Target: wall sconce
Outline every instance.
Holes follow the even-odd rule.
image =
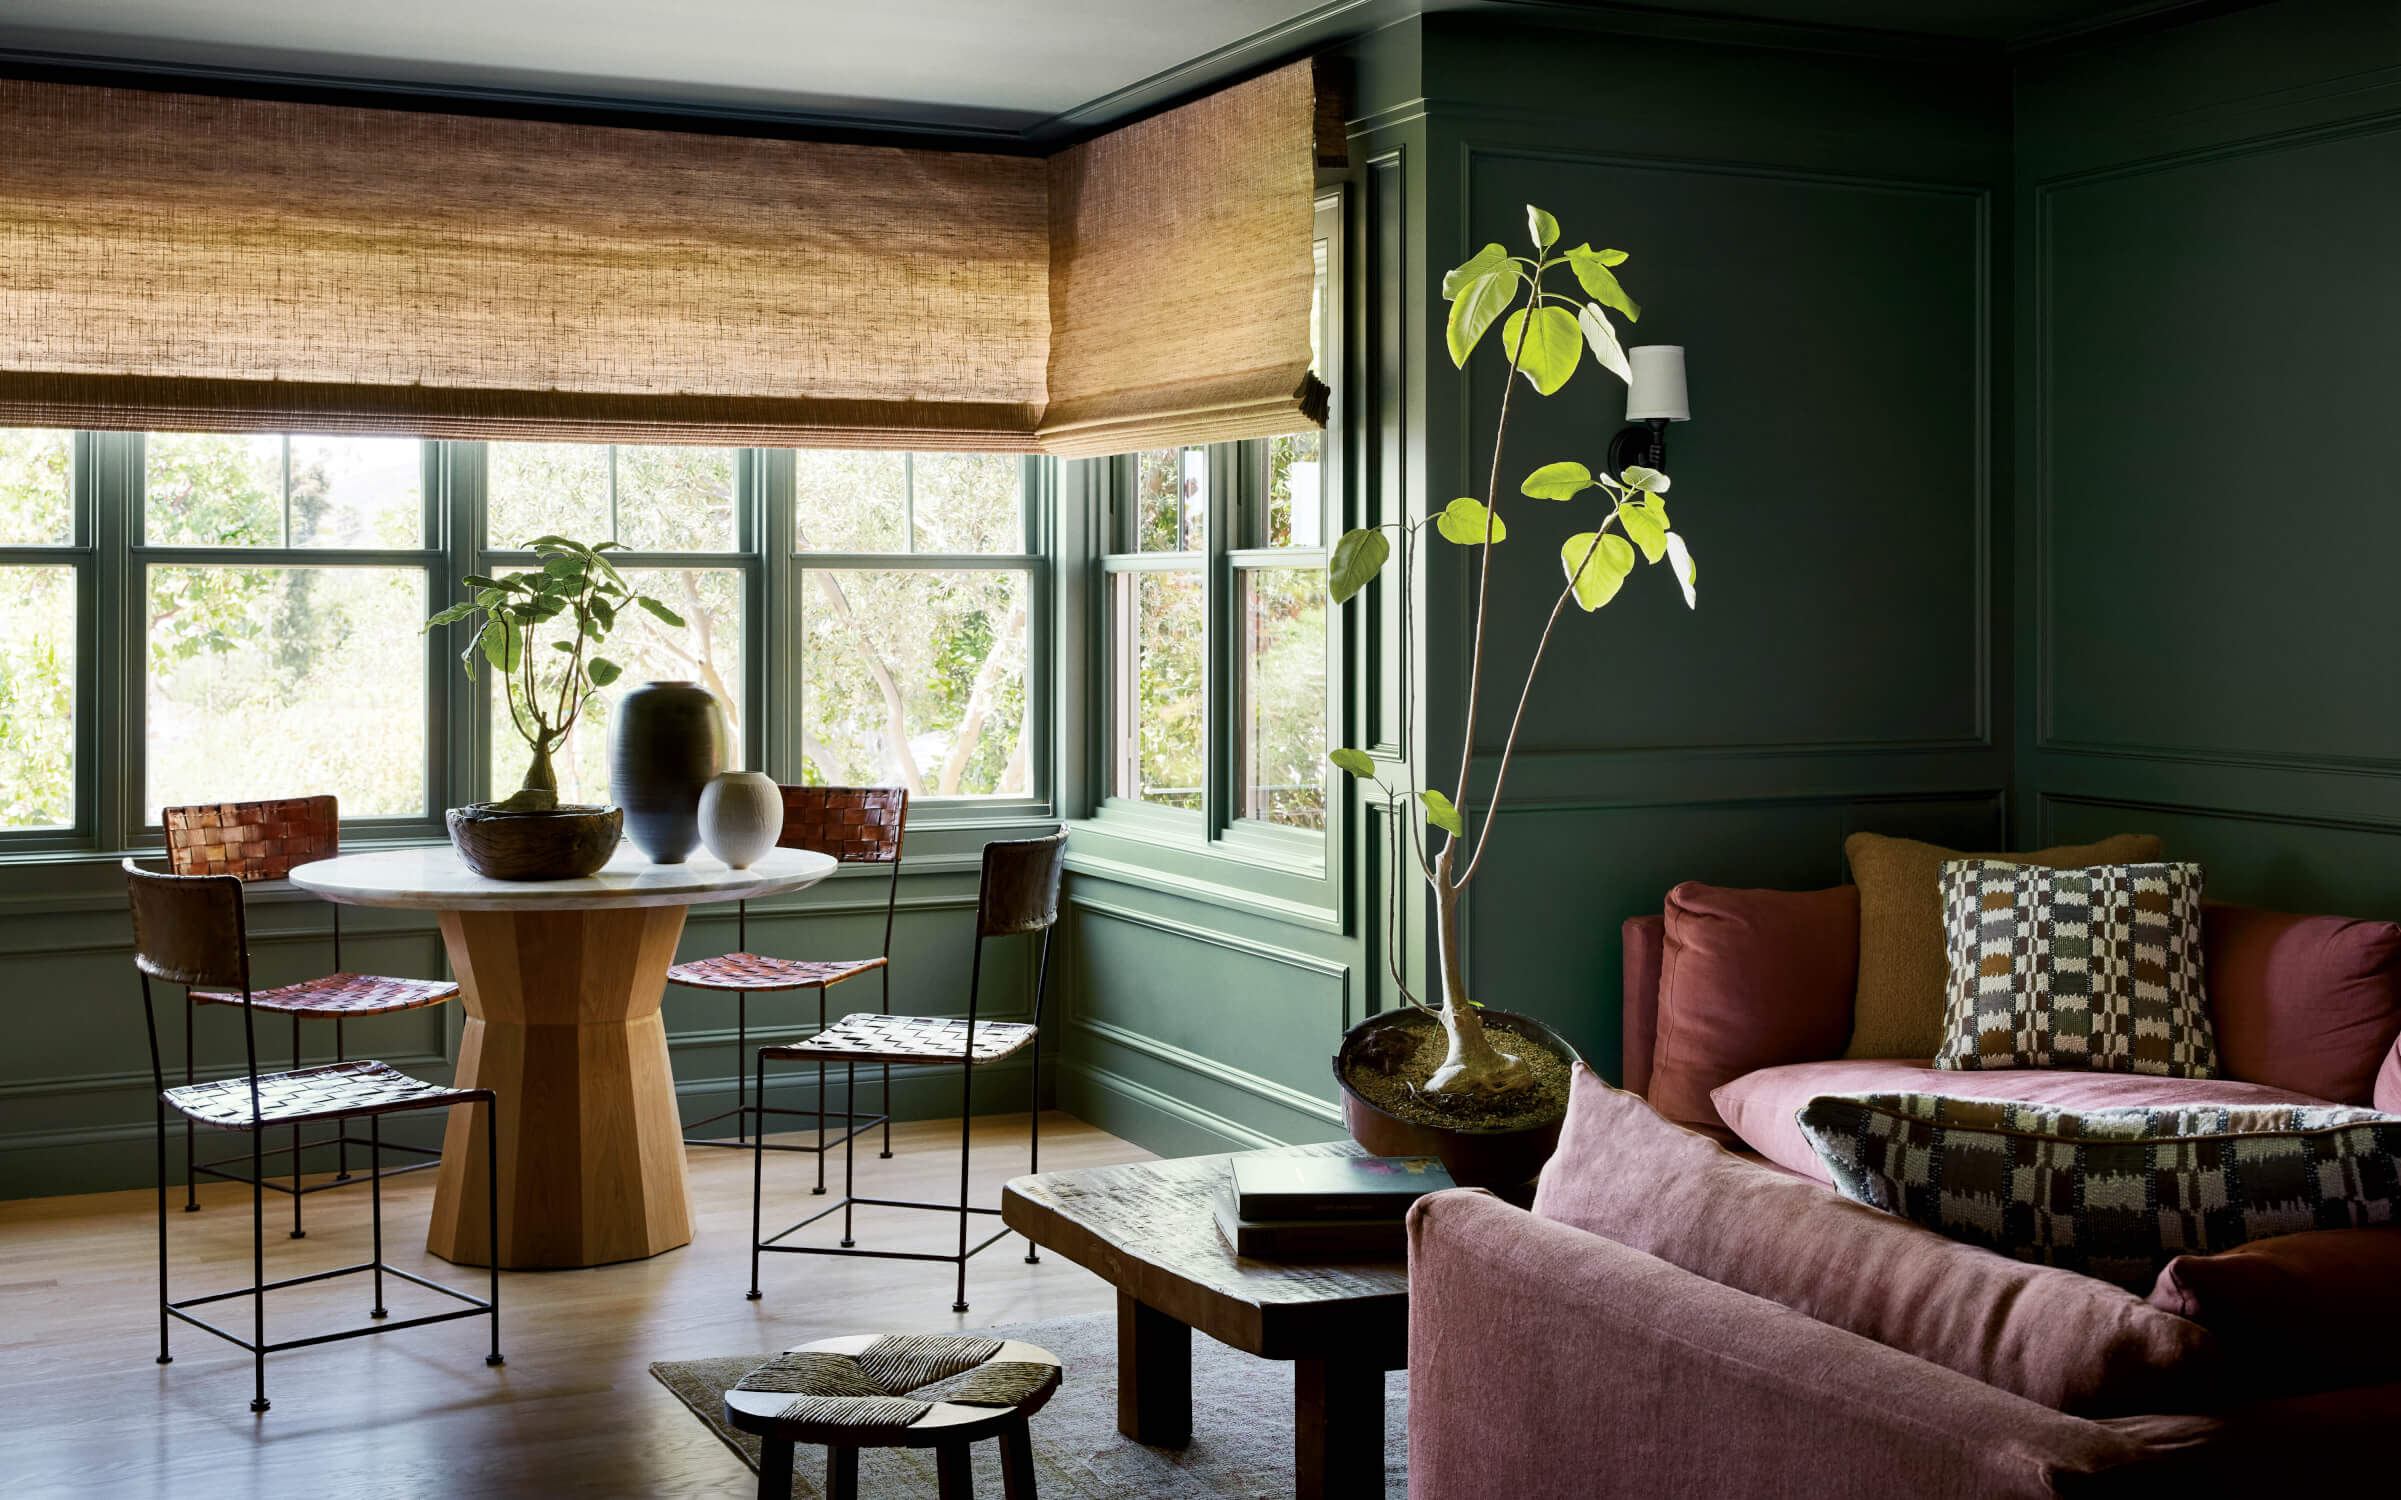
[[[1690,420],[1683,346],[1637,346],[1627,351],[1630,368],[1626,416],[1629,425],[1621,429],[1610,442],[1608,460],[1611,475],[1621,474],[1626,468],[1639,465],[1666,472],[1664,434],[1668,423]]]

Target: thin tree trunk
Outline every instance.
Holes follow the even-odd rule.
[[[835,617],[852,635],[860,654],[883,699],[886,711],[886,733],[891,755],[904,784],[913,796],[926,795],[924,777],[907,740],[905,701],[897,683],[856,622],[844,591],[830,570],[819,569],[812,574]]]
[[[951,796],[958,794],[959,784],[981,738],[996,692],[1007,649],[1004,642],[1013,641],[1024,625],[1025,609],[1021,601],[1011,610],[978,671],[955,740],[940,771],[938,795]]]
[[[1437,933],[1443,985],[1443,1005],[1440,1015],[1448,1043],[1445,1060],[1429,1078],[1425,1091],[1436,1094],[1501,1095],[1526,1086],[1532,1077],[1522,1058],[1498,1050],[1487,1037],[1480,1017],[1468,998],[1464,974],[1460,910],[1461,888],[1452,882],[1452,870],[1460,840],[1448,840],[1436,863]]]

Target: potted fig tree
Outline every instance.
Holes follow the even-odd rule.
[[[1632,378],[1611,314],[1635,321],[1640,310],[1616,277],[1625,253],[1583,244],[1563,250],[1554,216],[1529,205],[1530,256],[1490,243],[1444,277],[1449,355],[1462,368],[1496,323],[1507,368],[1484,496],[1460,496],[1426,518],[1348,531],[1329,561],[1329,595],[1339,605],[1353,599],[1397,553],[1403,627],[1401,681],[1411,691],[1412,580],[1423,533],[1475,553],[1468,684],[1458,732],[1459,762],[1447,785],[1421,785],[1413,758],[1388,779],[1365,752],[1345,747],[1329,753],[1333,765],[1370,786],[1391,816],[1391,900],[1398,906],[1404,850],[1430,890],[1435,919],[1438,997],[1422,998],[1409,987],[1398,953],[1397,921],[1387,921],[1388,964],[1406,1004],[1370,1018],[1348,1032],[1334,1061],[1348,1128],[1361,1143],[1379,1154],[1438,1154],[1460,1182],[1507,1188],[1531,1179],[1556,1142],[1574,1049],[1530,1015],[1487,1007],[1468,995],[1461,942],[1461,899],[1482,869],[1518,737],[1541,664],[1570,603],[1588,614],[1607,606],[1639,564],[1667,563],[1689,607],[1696,603],[1693,555],[1668,519],[1668,475],[1653,468],[1595,469],[1574,458],[1545,462],[1526,470],[1514,488],[1520,500],[1580,507],[1591,520],[1561,548],[1562,582],[1522,672],[1509,678],[1515,699],[1480,819],[1471,830],[1470,788],[1488,679],[1486,607],[1494,549],[1508,540],[1502,497],[1509,412],[1520,381],[1544,399],[1563,391],[1586,357],[1624,382]]]
[[[626,612],[640,607],[672,627],[685,623],[667,604],[633,589],[605,555],[617,543],[585,544],[551,534],[530,542],[540,566],[504,576],[466,575],[473,596],[432,615],[426,630],[464,620],[476,621],[460,660],[467,677],[474,681],[481,662],[500,675],[510,724],[531,750],[531,759],[520,789],[504,800],[451,809],[446,820],[454,846],[468,867],[490,878],[513,880],[573,879],[591,874],[605,864],[620,842],[624,815],[618,806],[560,805],[552,758],[578,723],[596,691],[619,679],[623,668],[597,652]]]

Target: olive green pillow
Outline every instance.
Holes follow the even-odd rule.
[[[1859,967],[1851,1036],[1845,1058],[1932,1059],[1944,1044],[1947,978],[1946,935],[1939,883],[1943,863],[1968,860],[2062,868],[2153,863],[2160,859],[2161,841],[2154,835],[2120,834],[2093,844],[2019,853],[1964,853],[1917,841],[1860,832],[1845,840],[1845,851],[1859,894],[1860,928]]]

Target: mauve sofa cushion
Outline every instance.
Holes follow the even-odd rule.
[[[2388,1113],[2401,1113],[2401,1041],[2396,1041],[2394,1048],[2388,1053],[2376,1082],[2373,1098],[2374,1107]]]
[[[2306,1093],[2334,1102],[2364,1106],[2374,1101],[2377,1076],[2401,1032],[2401,926],[2389,921],[2297,915],[2211,902],[2204,910],[2205,973],[2222,1071],[2233,1078]]]
[[[2265,1397],[2401,1379],[2401,1225],[2307,1231],[2255,1241],[2214,1255],[2179,1255],[2162,1269],[2148,1299],[2153,1306],[2208,1327],[2227,1357],[2239,1361]]]
[[[2207,1393],[2215,1349],[2207,1330],[2115,1287],[2076,1273],[2016,1261],[1953,1240],[1837,1196],[1829,1189],[1740,1160],[1706,1137],[1667,1122],[1638,1097],[1611,1088],[1579,1064],[1558,1149],[1542,1175],[1534,1206],[1536,1215],[1589,1231],[1711,1279],[2057,1409],[2087,1415],[2191,1409]]]
[[[1638,1094],[1648,1094],[1652,1070],[1664,947],[1664,917],[1658,913],[1628,918],[1621,927],[1623,945],[1622,1050],[1623,1087]]]
[[[1768,1160],[1825,1184],[1831,1177],[1796,1123],[1796,1114],[1811,1098],[1828,1094],[1911,1093],[2031,1103],[2077,1109],[2132,1107],[2168,1108],[2194,1104],[2327,1104],[2320,1096],[2223,1079],[2191,1079],[2040,1069],[1949,1071],[1906,1060],[1834,1060],[1761,1069],[1721,1086],[1711,1095],[1718,1110],[1744,1143]]]
[[[1858,961],[1858,891],[1850,886],[1807,892],[1731,889],[1686,882],[1669,891],[1664,909],[1664,942],[1654,1056],[1646,1097],[1663,1116],[1730,1143],[1735,1135],[1710,1100],[1713,1088],[1761,1068],[1839,1055],[1849,1035]]]

